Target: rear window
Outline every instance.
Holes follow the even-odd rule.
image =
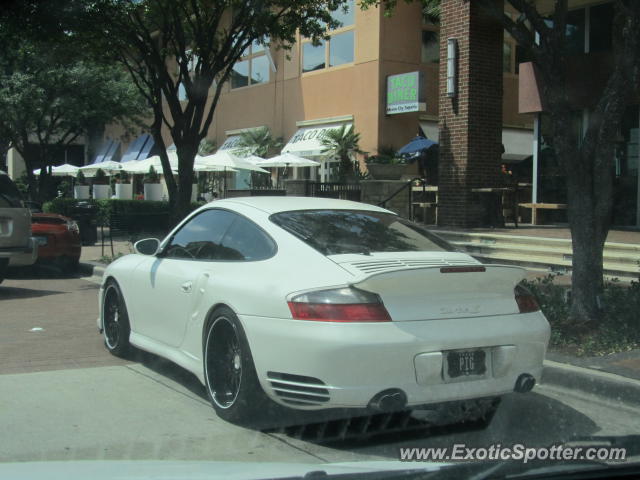
[[[354,210],[306,210],[276,213],[270,217],[272,222],[294,235],[325,255],[356,253],[424,251],[454,251],[453,247],[445,241],[416,224],[395,215],[381,212]]]
[[[19,191],[11,179],[6,175],[0,173],[0,208],[22,208],[22,199]]]

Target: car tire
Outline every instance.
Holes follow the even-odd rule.
[[[5,277],[6,273],[8,269],[9,261],[9,259],[2,258],[1,260],[0,258],[0,283],[2,283]]]
[[[130,325],[126,306],[118,284],[111,279],[106,285],[104,290],[102,306],[103,332],[105,345],[109,352],[118,357],[125,357],[130,350],[129,336],[130,334]]]
[[[261,426],[264,414],[268,407],[268,400],[259,383],[246,335],[235,313],[226,306],[216,309],[206,327],[203,340],[203,364],[206,390],[210,401],[218,416],[225,420],[239,425],[257,427]]]

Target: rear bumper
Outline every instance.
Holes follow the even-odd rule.
[[[13,252],[8,255],[9,261],[9,266],[15,267],[32,265],[37,260],[38,250],[35,240],[32,236],[27,247],[17,247]],[[0,248],[0,257],[3,257],[2,252],[6,250],[6,248]]]
[[[376,394],[386,389],[400,389],[405,393],[408,407],[451,401],[497,396],[513,391],[517,377],[526,372],[539,381],[550,333],[548,322],[540,312],[535,313],[474,318],[371,324],[342,324],[240,316],[248,338],[260,382],[266,393],[277,402],[294,408],[315,409],[342,407],[365,408]],[[481,377],[445,378],[446,351],[481,348],[487,353],[487,372]],[[299,377],[283,377],[293,381],[289,388],[281,383],[282,373]],[[283,394],[283,388],[292,392]]]

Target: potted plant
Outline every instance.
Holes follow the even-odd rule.
[[[115,197],[118,199],[131,200],[133,195],[133,190],[131,181],[129,173],[125,171],[120,171],[116,178],[115,191]]]
[[[74,198],[80,200],[89,199],[90,195],[90,189],[88,185],[84,173],[80,170],[77,175],[74,188]]]
[[[401,158],[396,156],[396,150],[390,146],[383,146],[378,149],[378,154],[367,158],[366,163],[367,169],[371,175],[375,180],[399,180],[406,171],[406,165]]]
[[[143,180],[144,184],[144,200],[160,201],[162,198],[162,186],[160,182],[159,176],[153,166],[151,166],[147,174],[145,175]]]
[[[110,187],[107,176],[102,169],[98,169],[93,179],[93,198],[97,200],[102,199],[106,199],[110,198]]]

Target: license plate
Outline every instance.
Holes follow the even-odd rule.
[[[447,373],[449,378],[453,378],[465,376],[480,375],[484,375],[486,371],[486,352],[483,350],[466,350],[462,351],[451,351],[447,353]]]

